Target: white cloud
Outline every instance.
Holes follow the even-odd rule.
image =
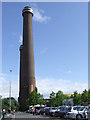
[[[40,22],[41,23],[45,23],[45,24],[49,21],[50,21],[51,18],[47,16],[44,14],[46,12],[44,10],[37,8],[34,7],[32,8],[34,13],[34,18],[33,16],[34,21]]]
[[[4,74],[2,74],[0,75],[0,95],[2,95],[2,97],[9,97],[10,81],[11,80],[11,96],[17,98],[18,97],[18,93],[19,93],[19,87],[18,87],[18,82],[15,76],[12,75],[12,76],[7,75],[6,74],[4,75]],[[11,80],[12,79],[12,80]]]
[[[88,80],[86,83],[82,81],[83,82],[78,81],[68,80],[61,79],[45,78],[36,78],[36,85],[38,89],[38,93],[39,92],[43,94],[45,98],[48,98],[50,94],[52,91],[57,92],[59,90],[61,90],[65,93],[72,93],[77,90],[78,92],[83,93],[81,92],[85,89],[88,89]],[[11,84],[11,96],[16,98],[17,99],[19,95],[19,78],[16,77],[12,75],[10,79],[10,77],[11,76],[2,74],[0,77],[0,95],[2,95],[2,97],[7,97],[9,96],[9,92],[10,80],[12,77]]]
[[[48,49],[49,48],[44,48],[39,52],[42,54],[46,53]]]
[[[23,38],[21,34],[19,40],[20,46],[22,44]]]
[[[37,84],[38,91],[44,95],[44,97],[49,97],[49,96],[52,91],[57,92],[59,90],[61,90],[65,93],[69,93],[67,94],[72,93],[77,90],[77,91],[81,93],[84,89],[88,89],[88,80],[87,83],[82,82],[82,83],[77,81],[60,79],[56,80],[58,79],[52,79],[44,78],[46,79],[37,78],[36,84]]]

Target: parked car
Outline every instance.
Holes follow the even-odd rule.
[[[45,113],[45,108],[41,108],[40,113],[42,115],[46,114]]]
[[[51,107],[49,111],[49,115],[51,116],[55,116],[55,112],[57,109],[57,107]]]
[[[53,116],[58,117],[59,117],[59,114],[61,107],[58,107],[56,111],[55,110],[55,115]]]
[[[49,113],[50,107],[45,107],[45,115],[49,115]]]
[[[88,107],[86,106],[81,106],[78,111],[78,114],[76,116],[76,120],[84,119],[88,119],[88,114],[87,113]]]
[[[62,118],[66,118],[66,115],[69,110],[69,106],[62,106],[60,109],[59,113],[59,117]]]
[[[90,105],[89,103],[87,112],[88,120],[90,120]]]
[[[76,115],[78,114],[78,109],[82,106],[72,106],[68,108],[70,109],[69,110],[66,115],[66,118],[72,119],[76,119]]]
[[[71,107],[69,112],[68,113],[67,111],[66,118],[73,119],[78,119],[76,120],[81,119],[87,119],[87,110],[88,108],[84,106],[73,106]]]
[[[38,105],[34,105],[35,109],[35,114],[38,115],[43,114],[44,110],[43,112],[44,108],[44,105],[42,105],[36,104]]]

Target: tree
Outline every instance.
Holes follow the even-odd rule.
[[[26,101],[27,106],[39,104],[42,105],[40,104],[45,104],[45,99],[44,101],[43,94],[42,96],[39,92],[38,94],[34,89],[34,91],[30,93],[28,99]]]
[[[55,106],[56,104],[56,96],[54,92],[52,90],[52,93],[50,93],[50,104],[51,106]]]
[[[88,102],[88,91],[85,89],[82,94],[81,98],[82,100],[83,105],[84,104]]]
[[[55,98],[56,97],[54,92],[52,90],[52,93],[50,93],[50,99]]]
[[[50,102],[51,106],[58,106],[62,105],[62,101],[66,98],[65,97],[62,91],[59,90],[57,93],[54,93],[52,90],[52,93],[50,95]]]
[[[73,95],[74,105],[80,105],[81,103],[81,94],[78,94],[78,92],[76,90]]]
[[[11,109],[17,111],[19,110],[19,103],[13,98],[11,98]],[[3,98],[2,101],[2,108],[6,110],[8,113],[9,105],[9,98]]]
[[[62,105],[62,103],[65,97],[62,91],[58,91],[56,94],[56,102],[57,100],[56,105],[58,106]]]
[[[41,104],[45,104],[45,99],[42,97],[44,96],[39,93],[38,94],[38,104],[43,105]]]
[[[63,96],[63,92],[59,90],[56,94],[56,98],[61,97]]]

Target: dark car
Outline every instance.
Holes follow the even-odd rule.
[[[62,106],[60,109],[59,113],[59,117],[62,118],[66,118],[66,115],[69,110],[69,107],[67,106]]]
[[[55,117],[59,117],[60,108],[62,107],[58,107],[58,108],[55,112]]]
[[[49,115],[50,107],[45,107],[45,115]]]
[[[42,115],[46,114],[45,113],[45,108],[41,108],[40,113]]]

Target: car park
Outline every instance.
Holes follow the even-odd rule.
[[[71,119],[80,120],[84,120],[82,119],[86,120],[90,120],[88,118],[88,114],[90,111],[89,112],[90,109],[87,109],[90,107],[86,106],[66,106],[62,105],[64,106],[54,107],[35,107],[35,115],[42,115],[50,117],[53,117],[66,118],[70,120]],[[30,114],[30,109],[26,112],[29,112]]]

